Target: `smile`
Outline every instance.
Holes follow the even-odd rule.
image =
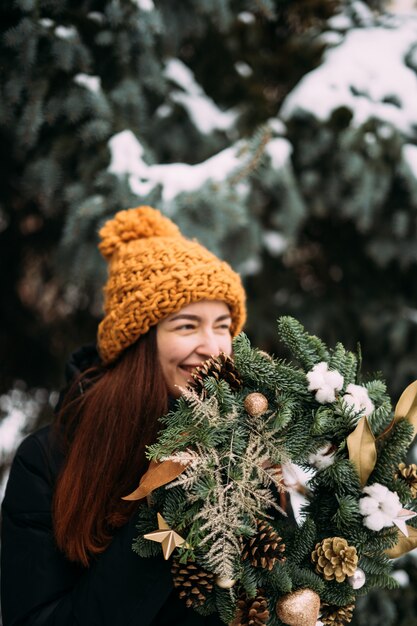
[[[200,365],[201,364],[194,364],[192,365],[180,365],[179,368],[188,374],[191,374],[195,372],[196,370]]]

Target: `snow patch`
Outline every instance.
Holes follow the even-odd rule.
[[[282,119],[286,120],[302,111],[309,112],[322,121],[326,121],[336,109],[343,107],[351,110],[353,114],[352,125],[360,126],[372,116],[393,125],[406,134],[414,134],[417,121],[417,78],[415,73],[404,64],[404,58],[417,39],[417,19],[408,18],[401,21],[396,29],[377,27],[355,29],[349,32],[340,45],[327,51],[323,64],[305,76],[285,100],[281,112]]]
[[[171,99],[185,108],[197,129],[203,134],[208,134],[216,130],[228,130],[235,122],[238,113],[231,111],[221,111],[212,99],[207,96],[201,87],[196,81],[193,73],[186,65],[179,60],[173,58],[168,61],[164,72],[165,76],[181,88],[181,90],[172,91],[170,95]]]
[[[98,93],[101,89],[101,80],[99,76],[94,76],[81,73],[75,75],[73,80],[76,84],[86,87],[90,91],[94,93]]]
[[[77,32],[76,28],[72,26],[68,27],[62,26],[63,25],[56,27],[55,31],[54,31],[57,37],[63,39],[68,40],[73,39],[77,36]]]
[[[105,18],[104,14],[96,11],[92,11],[87,14],[87,17],[98,24],[100,24],[104,23],[105,19]]]
[[[130,130],[125,130],[112,137],[109,141],[111,160],[109,171],[117,175],[128,175],[132,191],[139,195],[146,195],[157,185],[161,185],[164,202],[169,202],[180,193],[194,191],[201,187],[207,180],[223,181],[242,164],[238,154],[242,146],[241,142],[229,147],[203,162],[195,165],[180,163],[148,165],[144,160],[145,149]]]
[[[410,579],[408,573],[404,570],[397,570],[391,573],[392,577],[399,583],[400,587],[407,587],[410,583]]]
[[[335,15],[327,20],[327,24],[330,28],[334,30],[338,30],[343,32],[348,30],[353,27],[351,18],[346,15],[342,13],[342,14]]]
[[[341,44],[344,39],[344,37],[341,33],[332,31],[324,31],[320,36],[320,41],[325,45],[328,47],[334,47]]]
[[[269,141],[265,148],[265,152],[270,158],[273,169],[278,170],[282,169],[286,165],[290,159],[292,151],[292,147],[291,143],[287,140],[283,138],[274,138]]]
[[[239,265],[237,269],[241,275],[246,276],[257,275],[260,271],[262,267],[262,263],[259,257],[251,257],[246,260]]]
[[[155,6],[153,0],[131,0],[133,4],[135,4],[138,8],[142,10],[142,11],[149,12],[155,9]]]
[[[404,144],[402,148],[402,158],[404,162],[408,167],[412,174],[415,179],[417,179],[417,146],[410,144]]]
[[[238,21],[239,21],[245,24],[251,24],[255,22],[255,17],[253,13],[246,11],[244,11],[238,14]]]
[[[24,437],[33,427],[39,415],[42,408],[48,401],[50,402],[57,397],[48,396],[46,389],[38,389],[28,392],[22,383],[17,383],[15,387],[8,392],[0,396],[0,411],[3,415],[0,424],[0,464],[7,467],[11,462],[16,449]],[[8,476],[8,472],[4,472],[0,482],[0,500],[3,499],[5,489]]]
[[[52,19],[48,18],[42,18],[40,19],[39,20],[39,24],[44,27],[47,28],[49,28],[53,26],[54,25],[54,21]]]
[[[244,78],[251,76],[253,72],[252,68],[246,63],[242,61],[237,61],[234,66],[238,74]]]
[[[265,231],[263,234],[263,241],[266,249],[267,249],[271,256],[276,257],[280,256],[286,249],[288,245],[288,241],[283,235],[276,231]]]

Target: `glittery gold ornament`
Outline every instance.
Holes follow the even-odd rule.
[[[292,626],[315,626],[318,618],[320,607],[320,598],[317,593],[310,589],[300,589],[296,591],[285,595],[279,599],[276,605],[276,613],[279,619],[285,624]]]
[[[349,546],[345,539],[338,537],[325,538],[321,543],[317,543],[311,556],[312,560],[316,565],[316,572],[322,575],[326,581],[335,580],[342,583],[347,577],[352,576],[357,567],[358,557],[355,546]]]
[[[404,463],[400,463],[398,466],[398,470],[396,474],[395,473],[395,478],[404,480],[408,486],[411,492],[413,498],[417,498],[417,465],[413,463],[414,464],[407,465]]]
[[[245,398],[244,403],[245,410],[253,417],[259,417],[263,415],[268,409],[268,401],[266,397],[261,393],[257,392],[249,393]]]
[[[229,578],[218,576],[217,576],[215,580],[216,585],[223,589],[229,589],[233,587],[236,583],[236,580]]]
[[[355,606],[355,604],[350,604],[342,607],[325,603],[323,603],[321,609],[320,621],[322,622],[324,626],[345,626],[345,624],[350,623],[352,619]]]

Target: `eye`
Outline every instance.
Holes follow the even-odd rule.
[[[185,323],[187,324],[183,324],[175,328],[175,330],[179,331],[184,330],[193,330],[195,327],[195,325],[191,323]]]

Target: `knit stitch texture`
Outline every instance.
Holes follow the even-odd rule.
[[[146,205],[118,212],[99,232],[101,239],[99,249],[109,264],[109,277],[104,289],[104,307],[105,315],[98,328],[98,347],[103,363],[109,363],[117,359],[122,352],[161,320],[191,303],[207,299],[224,301],[230,308],[232,320],[231,330],[233,337],[241,331],[246,318],[245,293],[239,276],[226,262],[222,261],[196,241],[186,239],[175,224],[157,210]]]

